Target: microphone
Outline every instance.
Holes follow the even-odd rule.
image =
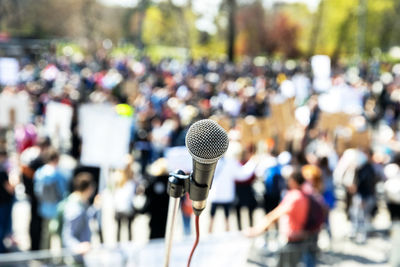
[[[209,119],[205,119],[196,122],[190,127],[186,136],[186,146],[193,159],[193,165],[191,179],[190,178],[189,194],[195,215],[199,216],[206,205],[206,201],[212,182],[216,166],[218,161],[227,150],[229,143],[228,135],[224,129],[214,121]]]

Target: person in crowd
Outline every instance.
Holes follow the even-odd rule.
[[[34,191],[35,195],[38,200],[38,212],[42,219],[41,236],[41,249],[49,249],[51,244],[51,238],[49,230],[49,224],[50,220],[56,217],[58,204],[67,196],[68,182],[65,176],[58,167],[60,154],[53,148],[48,150],[45,159],[46,164],[41,167],[35,172],[34,179]]]
[[[96,185],[91,174],[86,172],[80,172],[73,180],[73,191],[65,201],[63,209],[62,238],[63,247],[70,249],[74,253],[78,255],[75,259],[81,263],[83,259],[79,256],[88,253],[91,247],[90,243],[91,239],[91,232],[89,224],[90,219],[93,215],[89,207],[90,207],[89,201],[95,191]]]
[[[375,187],[378,180],[372,161],[373,151],[368,151],[367,154],[368,157],[366,162],[357,169],[355,176],[354,193],[352,219],[353,229],[350,237],[356,237],[356,242],[365,243],[367,238],[367,232],[371,222],[372,213],[376,203]]]
[[[15,137],[17,149],[18,153],[21,153],[26,149],[35,145],[37,137],[37,131],[35,125],[30,123],[24,126],[20,125],[16,127],[15,132]]]
[[[305,155],[309,163],[318,165],[318,160],[325,157],[327,158],[329,168],[333,170],[336,166],[338,161],[338,156],[334,146],[334,142],[330,139],[332,139],[327,132],[323,131],[305,147]]]
[[[117,222],[117,241],[120,242],[121,240],[121,236],[122,222],[126,220],[128,232],[128,240],[132,240],[132,223],[134,218],[135,212],[133,202],[136,190],[136,183],[134,179],[134,174],[132,169],[133,159],[132,155],[127,155],[127,160],[125,169],[119,174],[116,186],[114,193],[114,202],[115,218]]]
[[[328,165],[328,157],[324,157],[318,160],[318,167],[320,168],[322,177],[323,185],[322,195],[325,203],[327,205],[328,211],[332,210],[335,206],[336,202],[335,187],[333,181],[332,171],[330,169]],[[327,216],[326,227],[326,229],[328,232],[329,237],[332,238],[332,236],[329,218],[329,213]]]
[[[166,122],[162,123],[160,119],[156,117],[157,118],[153,118],[152,122],[152,129],[150,135],[150,139],[152,146],[152,157],[151,161],[153,162],[159,158],[164,156],[164,152],[165,148],[169,145],[170,141],[170,137],[171,131],[173,129],[170,129]]]
[[[340,158],[336,167],[333,173],[334,183],[344,188],[346,194],[345,199],[345,211],[348,218],[350,219],[350,212],[349,212],[352,202],[353,197],[356,192],[355,178],[356,174],[356,170],[361,166],[367,162],[367,155],[359,149],[351,148],[344,151],[344,152]]]
[[[265,170],[264,179],[265,190],[264,193],[264,208],[266,213],[268,213],[277,207],[281,199],[282,183],[283,178],[281,172],[281,167],[277,160],[276,160],[274,164],[269,167]]]
[[[25,193],[28,197],[30,205],[30,215],[29,227],[30,245],[30,249],[35,251],[40,249],[40,243],[42,227],[42,219],[39,213],[39,201],[34,191],[34,175],[37,170],[44,165],[44,159],[45,155],[50,147],[50,140],[47,138],[39,138],[34,146],[31,147],[24,150],[20,156],[22,181],[25,189]]]
[[[170,138],[170,145],[171,147],[180,146],[184,146],[185,144],[185,138],[188,128],[187,126],[182,125],[182,123],[179,117],[180,116],[173,116],[172,121],[173,121],[171,133]]]
[[[335,191],[335,187],[333,181],[333,177],[332,172],[329,166],[328,159],[327,157],[323,157],[318,160],[318,167],[320,168],[321,172],[322,180],[323,184],[322,188],[323,188],[322,192],[324,199],[325,203],[328,205],[330,209],[333,209],[335,205],[336,200]]]
[[[253,226],[253,213],[257,206],[257,201],[255,197],[255,192],[253,188],[253,184],[256,178],[255,172],[248,180],[241,181],[235,180],[235,192],[237,200],[235,204],[236,214],[238,225],[238,229],[242,231],[241,208],[246,207],[248,211],[248,217],[250,226]],[[249,159],[255,152],[255,146],[251,145],[248,149],[244,151],[241,164],[245,164]]]
[[[145,191],[147,201],[145,209],[150,215],[149,228],[150,226],[150,239],[161,238],[165,238],[165,233],[168,213],[169,197],[167,193],[167,185],[169,176],[167,166],[167,160],[164,158],[160,158],[149,166],[148,173],[147,185]]]
[[[8,251],[4,243],[4,239],[9,236],[12,232],[12,209],[14,197],[14,186],[10,183],[8,174],[7,163],[7,152],[5,148],[0,147],[0,253],[4,253]]]
[[[254,155],[248,160],[246,164],[242,166],[237,158],[235,158],[234,153],[229,151],[229,147],[226,155],[219,160],[215,171],[213,180],[208,199],[211,204],[211,208],[210,212],[211,216],[209,227],[210,234],[213,230],[214,218],[218,207],[223,208],[225,217],[225,230],[230,231],[229,222],[229,214],[235,199],[235,181],[240,181],[249,180],[254,173],[257,165],[257,159]]]
[[[322,171],[317,165],[309,164],[302,166],[301,170],[302,174],[305,179],[306,183],[305,182],[302,188],[303,192],[313,197],[313,199],[319,203],[322,209],[324,221],[322,222],[327,226],[328,235],[330,235],[329,220],[329,207],[324,198],[323,193],[325,190],[323,181],[322,176]]]
[[[377,63],[374,68],[360,67],[359,83],[355,84],[347,79],[346,68],[332,66],[332,90],[313,94],[308,80],[310,63],[304,61],[291,70],[284,61],[271,59],[261,67],[248,60],[235,64],[205,59],[193,60],[181,63],[173,59],[164,59],[155,64],[145,57],[139,59],[131,56],[117,57],[104,51],[98,51],[90,57],[81,58],[80,62],[47,51],[32,58],[25,57],[21,62],[20,81],[12,89],[29,94],[34,109],[31,118],[29,130],[35,128],[36,133],[26,132],[29,142],[21,142],[20,131],[14,131],[15,149],[20,156],[22,178],[31,208],[31,216],[25,216],[29,220],[30,249],[38,250],[42,227],[40,212],[43,207],[41,199],[44,195],[34,195],[34,174],[44,165],[44,157],[50,144],[40,138],[33,147],[29,147],[35,137],[49,135],[44,124],[46,116],[46,104],[55,101],[74,105],[72,154],[78,159],[80,154],[79,125],[86,122],[78,121],[80,105],[87,103],[106,103],[111,104],[128,103],[134,110],[130,151],[141,168],[141,174],[145,176],[149,165],[160,156],[166,146],[182,146],[185,142],[185,135],[192,121],[216,115],[226,129],[250,115],[264,126],[264,122],[277,116],[280,104],[295,103],[291,108],[306,107],[302,126],[291,128],[295,123],[284,121],[292,112],[289,108],[279,115],[279,127],[269,126],[272,131],[252,129],[245,133],[258,140],[258,150],[266,141],[268,147],[256,169],[256,177],[265,180],[266,189],[265,208],[268,215],[279,207],[283,192],[270,197],[269,192],[276,192],[274,179],[267,179],[267,169],[273,174],[279,173],[278,160],[275,153],[283,149],[288,150],[293,157],[290,163],[319,165],[323,176],[319,181],[310,180],[305,187],[321,193],[330,206],[332,188],[326,163],[318,162],[318,158],[328,157],[328,166],[333,172],[335,187],[342,187],[346,193],[347,212],[353,198],[367,204],[370,200],[369,179],[365,179],[367,157],[358,147],[362,140],[350,140],[343,143],[343,136],[347,137],[347,128],[355,129],[356,136],[361,130],[371,134],[375,144],[383,147],[383,151],[389,155],[399,150],[398,97],[398,82],[400,74],[396,65]],[[163,237],[163,232],[156,232],[165,227],[168,197],[165,193],[167,173],[156,173],[147,178],[149,186],[146,190],[152,216],[151,225],[151,237]],[[216,171],[209,199],[214,202],[214,210],[221,205],[231,207],[235,177],[222,176]],[[349,115],[349,123],[344,127],[331,129],[338,122],[328,121],[329,126],[320,124],[326,110],[330,108],[355,111],[366,118],[363,128],[354,124],[356,117]],[[396,195],[391,193],[391,200],[387,203],[392,219],[396,218]],[[380,65],[392,76],[393,82],[381,84]],[[228,161],[228,157],[217,164],[217,170],[226,171],[223,165]],[[392,184],[395,180],[389,178],[386,186],[395,191]],[[362,96],[366,96],[364,105],[360,105]],[[244,167],[236,161],[231,166]],[[285,177],[283,167],[279,174]],[[237,182],[238,196],[241,185]],[[329,92],[334,92],[333,96],[339,98],[331,98]],[[322,97],[328,93],[327,102]],[[220,185],[224,190],[216,189]],[[361,145],[368,148],[370,144]]]
[[[279,204],[281,197],[281,193],[279,189],[279,181],[281,177],[280,168],[279,162],[275,152],[275,141],[271,138],[267,138],[265,142],[263,142],[265,153],[262,153],[260,157],[262,159],[259,163],[256,169],[256,177],[262,177],[264,183],[265,189],[263,195],[264,202],[263,205],[265,212],[267,213],[271,211]]]
[[[396,154],[393,158],[392,162],[386,165],[384,169],[384,173],[387,178],[386,182],[384,184],[384,193],[386,204],[387,205],[391,220],[391,242],[392,247],[390,255],[390,262],[391,266],[400,266],[400,256],[398,252],[398,246],[400,243],[400,154]]]
[[[135,131],[133,135],[133,139],[135,150],[140,151],[140,158],[139,160],[141,168],[141,174],[144,175],[146,174],[146,169],[151,160],[152,148],[150,141],[150,133],[151,131],[150,126],[146,120],[146,116],[142,115],[138,115],[138,118],[136,127]]]
[[[191,218],[193,214],[193,211],[192,202],[189,197],[189,195],[190,194],[186,193],[185,194],[181,199],[181,208],[183,224],[183,231],[184,235],[189,236],[191,233]]]
[[[243,233],[248,237],[255,237],[261,235],[266,231],[276,222],[280,219],[280,231],[287,241],[286,243],[279,252],[279,260],[277,266],[287,267],[296,266],[303,261],[306,255],[310,256],[313,259],[307,261],[310,265],[306,266],[315,266],[315,262],[317,241],[315,234],[305,230],[305,226],[307,222],[308,211],[310,207],[309,200],[307,196],[302,189],[305,180],[300,170],[295,170],[289,175],[287,183],[289,190],[284,197],[280,204],[273,210],[265,215],[264,218],[253,227],[244,230]]]
[[[100,185],[100,167],[83,165],[79,163],[74,169],[72,173],[72,177],[77,177],[78,174],[82,172],[86,172],[91,174],[93,180],[96,185]],[[95,221],[93,229],[94,234],[98,236],[100,243],[104,243],[104,239],[102,225],[102,210],[100,205],[94,205],[92,210],[93,210],[94,221]],[[89,201],[92,206],[93,205],[95,198],[98,204],[101,202],[101,197],[102,193],[99,186],[97,186],[93,195]],[[73,181],[69,183],[69,191],[72,192],[73,190]]]
[[[311,164],[306,164],[308,165],[305,165],[301,168],[302,174],[305,179],[307,182],[305,185],[303,190],[304,190],[311,194],[313,193],[320,194],[323,192],[323,186],[322,173],[319,167],[315,165]]]

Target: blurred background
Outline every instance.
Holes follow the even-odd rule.
[[[331,56],[334,63],[347,62],[375,57],[383,58],[387,60],[395,60],[399,57],[398,44],[397,1],[386,0],[382,1],[321,1],[315,0],[293,1],[187,1],[183,0],[171,1],[130,1],[126,0],[76,1],[55,2],[50,0],[32,1],[1,1],[1,29],[2,51],[6,50],[4,42],[12,42],[6,53],[17,55],[31,51],[33,57],[43,49],[50,48],[58,55],[80,57],[93,54],[98,48],[114,55],[128,53],[132,56],[148,56],[153,60],[159,60],[165,56],[181,59],[208,57],[215,59],[242,60],[247,57],[265,56],[270,57],[305,58],[315,54],[327,54]]]
[[[214,0],[0,0],[0,266],[159,266],[163,263],[164,241],[169,199],[167,188],[168,173],[179,169],[190,174],[192,159],[185,147],[186,132],[192,123],[201,119],[213,119],[229,133],[230,145],[222,163],[218,165],[207,206],[200,219],[200,243],[191,266],[275,266],[285,252],[285,228],[276,225],[258,237],[248,238],[241,231],[260,223],[267,214],[285,200],[292,189],[290,185],[291,171],[300,169],[311,191],[323,204],[327,214],[310,251],[302,246],[293,246],[294,253],[314,256],[316,261],[302,260],[302,266],[400,266],[400,259],[396,250],[400,245],[400,138],[399,131],[400,101],[400,2],[396,0]],[[181,199],[170,266],[185,265],[195,237],[195,229],[190,199],[187,195]],[[321,211],[313,210],[314,215],[324,217]]]

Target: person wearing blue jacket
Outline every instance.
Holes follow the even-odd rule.
[[[67,196],[67,179],[58,167],[59,157],[59,153],[54,149],[50,149],[45,158],[46,164],[44,165],[35,172],[34,179],[34,192],[39,202],[38,209],[38,213],[42,218],[41,249],[49,249],[51,236],[49,230],[49,224],[50,220],[56,217],[58,204]]]

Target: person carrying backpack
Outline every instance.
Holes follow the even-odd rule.
[[[315,266],[315,258],[311,260],[305,258],[316,256],[310,249],[309,243],[316,244],[315,240],[317,235],[312,231],[305,230],[306,227],[311,227],[311,221],[308,226],[307,222],[311,205],[309,195],[303,192],[302,187],[305,181],[305,180],[300,170],[295,170],[290,175],[287,182],[289,190],[288,191],[279,205],[265,216],[256,226],[249,228],[243,231],[245,236],[250,237],[255,237],[262,234],[270,228],[274,223],[280,219],[281,223],[279,229],[282,235],[286,238],[287,242],[281,249],[279,253],[279,260],[277,266],[284,267],[292,267],[305,261],[308,265],[306,266]]]
[[[307,239],[303,256],[306,266],[315,266],[316,262],[316,254],[318,250],[317,244],[319,233],[324,225],[328,225],[328,218],[329,208],[324,199],[322,194],[324,191],[324,185],[322,177],[322,171],[317,165],[307,164],[302,167],[301,171],[306,182],[303,184],[302,189],[308,200],[308,207],[307,218],[304,224],[303,229],[304,239]],[[328,227],[328,234],[330,231]]]
[[[321,229],[323,224],[327,223],[328,219],[329,208],[323,196],[324,188],[322,177],[322,171],[318,166],[309,164],[304,166],[303,166],[301,170],[306,182],[302,185],[302,190],[307,196],[309,200],[309,209],[307,222],[305,226],[305,231],[319,232]]]

